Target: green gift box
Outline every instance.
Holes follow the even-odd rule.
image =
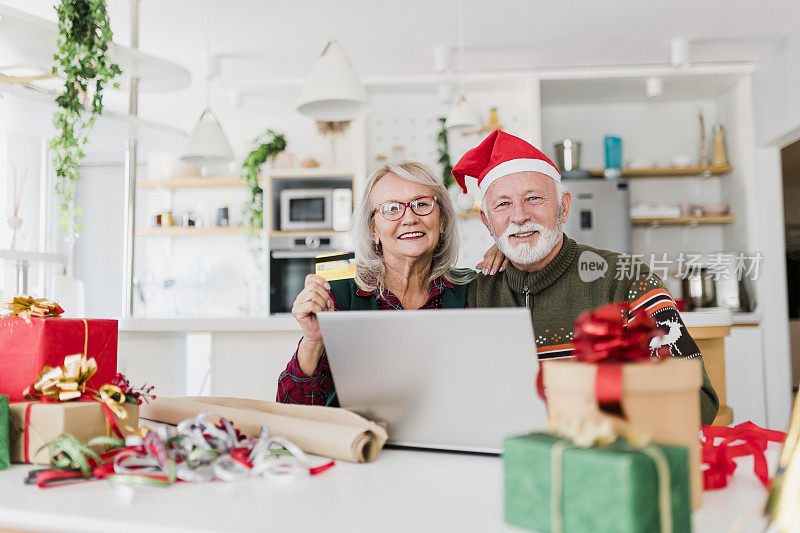
[[[691,504],[688,469],[688,451],[685,447],[653,444],[643,448],[635,448],[622,438],[607,446],[582,448],[575,446],[571,441],[543,432],[505,439],[503,457],[505,473],[505,518],[508,523],[540,532],[587,533],[650,533],[662,531],[671,518],[671,532],[691,532]],[[662,518],[661,509],[669,509],[670,513]]]
[[[7,396],[0,396],[0,470],[7,469],[10,465],[10,456],[9,451],[10,447],[9,438],[9,400]]]

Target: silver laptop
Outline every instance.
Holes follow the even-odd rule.
[[[488,309],[323,312],[318,315],[340,405],[372,420],[387,422],[390,443],[403,446],[496,453],[501,452],[503,438],[545,428],[547,424],[546,408],[536,393],[538,361],[529,311],[520,307]]]

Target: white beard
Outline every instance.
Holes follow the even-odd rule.
[[[500,251],[513,262],[522,265],[531,265],[544,259],[559,242],[563,234],[560,210],[555,229],[551,229],[530,221],[520,225],[510,222],[504,233],[499,238],[491,227],[493,236]],[[510,242],[510,235],[538,230],[539,236],[535,244],[523,243],[513,246]]]

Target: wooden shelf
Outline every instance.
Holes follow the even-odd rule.
[[[670,218],[635,218],[631,219],[632,225],[692,225],[701,224],[705,225],[714,224],[726,224],[734,222],[735,219],[733,215],[721,215],[717,216],[699,216],[701,217],[686,216]]]
[[[666,177],[680,177],[703,176],[722,175],[731,172],[732,166],[716,167],[707,166],[707,167],[658,168],[640,169],[622,168],[622,177],[631,178]],[[590,175],[594,177],[601,177],[605,174],[603,169],[590,170]]]
[[[353,178],[355,174],[354,171],[346,169],[304,168],[281,168],[279,169],[271,169],[264,173],[269,175],[273,179],[277,178],[281,179],[286,178]]]
[[[329,230],[325,231],[309,230],[303,230],[299,231],[270,231],[269,234],[271,236],[307,236],[311,235],[316,236],[326,236],[347,234],[347,231],[335,231]]]
[[[202,236],[229,235],[242,233],[243,228],[240,226],[200,227],[168,226],[164,227],[140,228],[136,230],[136,236],[167,236],[171,237],[182,236]]]
[[[477,209],[471,209],[471,210],[459,212],[459,217],[464,218],[473,218],[480,217],[481,210]]]
[[[163,180],[137,180],[137,186],[143,188],[154,189],[158,188],[173,189],[208,188],[245,188],[239,177],[183,177]]]

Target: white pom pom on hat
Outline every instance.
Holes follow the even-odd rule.
[[[466,193],[458,195],[456,203],[458,207],[463,210],[466,211],[473,209],[475,206],[475,201],[474,196],[470,193]]]

